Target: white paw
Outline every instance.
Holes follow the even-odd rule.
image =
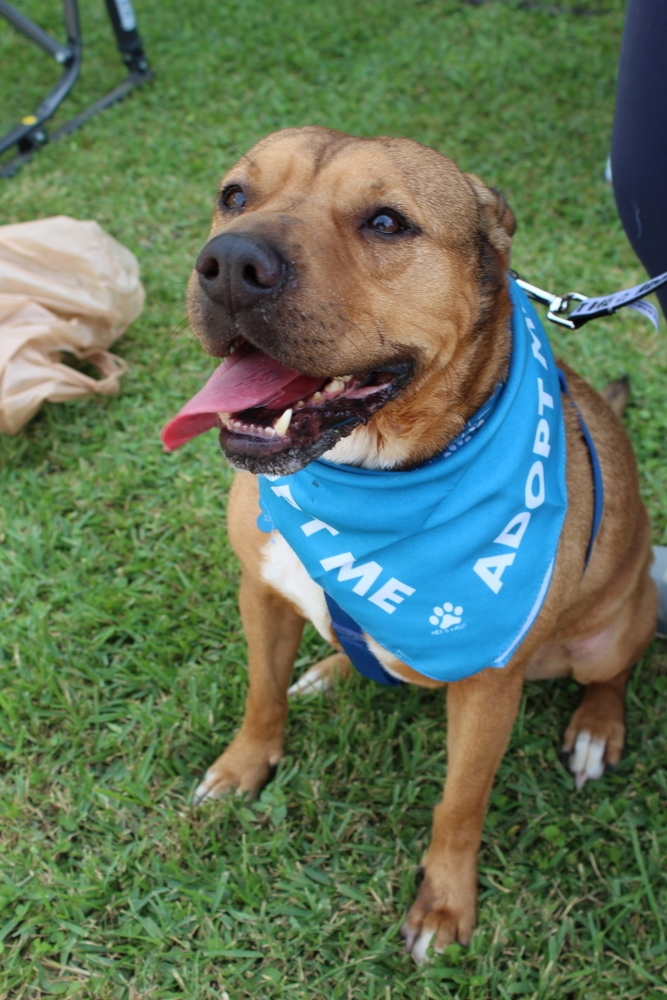
[[[202,804],[206,801],[211,801],[221,797],[222,792],[216,792],[214,785],[215,779],[211,771],[207,771],[203,781],[197,787],[194,791],[192,805],[196,807]]]
[[[429,946],[435,935],[435,930],[423,930],[418,937],[412,946],[410,953],[415,962],[420,966],[428,964],[432,961],[432,957],[427,954]]]
[[[574,776],[577,789],[581,789],[587,780],[599,779],[604,772],[605,768],[604,758],[606,746],[606,740],[593,737],[588,731],[582,730],[577,736],[574,747],[570,755],[569,767]]]
[[[451,602],[445,602],[441,607],[437,606],[433,608],[433,614],[429,618],[430,624],[445,629],[461,622],[461,616],[464,610],[462,606],[456,606],[455,608]]]
[[[417,933],[411,930],[406,922],[401,929],[402,936],[406,939],[405,949],[419,966],[430,964],[433,960],[433,955],[438,955],[443,953],[444,947],[433,946],[433,954],[428,954],[429,947],[436,935],[436,930],[428,930],[424,929]]]
[[[287,693],[289,697],[311,696],[321,692],[326,692],[332,689],[333,685],[332,677],[328,673],[322,672],[317,664],[306,671],[306,672],[300,679],[290,686]]]

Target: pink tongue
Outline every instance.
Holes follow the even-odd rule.
[[[193,438],[218,425],[218,412],[232,413],[270,403],[278,405],[269,407],[278,409],[316,390],[325,380],[305,376],[257,350],[247,353],[241,350],[223,361],[203,387],[162,430],[161,439],[167,450],[174,450]]]

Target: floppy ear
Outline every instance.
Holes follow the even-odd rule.
[[[492,246],[502,256],[504,268],[508,265],[512,238],[516,230],[516,221],[513,213],[505,199],[497,190],[487,187],[479,178],[472,174],[465,174],[466,178],[473,190],[479,207],[481,226],[484,235]]]

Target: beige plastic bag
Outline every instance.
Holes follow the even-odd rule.
[[[112,394],[118,391],[126,363],[108,351],[109,346],[140,313],[145,299],[136,257],[93,221],[80,221],[61,216],[0,227],[0,432],[15,434],[35,413],[44,400],[66,401],[92,393]],[[97,367],[102,378],[94,379],[63,363],[62,352],[69,352]]]

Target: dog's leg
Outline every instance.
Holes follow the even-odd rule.
[[[424,879],[402,928],[407,950],[419,964],[423,963],[432,940],[437,953],[456,940],[467,945],[474,927],[477,889],[476,864],[486,806],[496,772],[507,746],[520,701],[524,672],[514,664],[502,670],[488,669],[470,678],[449,685],[447,695],[448,732],[447,737],[448,758],[447,775],[443,798],[435,810],[431,843],[423,861]]]
[[[216,798],[234,789],[254,796],[258,793],[281,758],[283,751],[283,732],[288,710],[287,691],[301,638],[304,622],[289,602],[284,600],[273,590],[261,584],[243,571],[239,599],[241,615],[248,643],[249,687],[244,718],[240,730],[226,750],[207,771],[204,779],[195,792],[194,800],[197,805],[206,799]]]
[[[650,640],[655,628],[657,599],[653,582],[646,571],[632,600],[628,600],[617,612],[611,625],[592,636],[568,642],[565,646],[570,657],[572,677],[586,685],[582,702],[573,715],[564,735],[563,752],[570,754],[570,769],[574,775],[577,788],[581,788],[587,780],[600,778],[606,767],[619,763],[625,740],[625,691],[632,669]]]

